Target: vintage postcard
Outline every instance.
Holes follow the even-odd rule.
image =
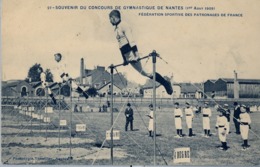
[[[259,72],[260,62],[260,21],[259,0],[240,0],[105,0],[1,0],[1,141],[1,165],[102,165],[137,166],[179,166],[206,165],[221,166],[225,165],[260,166],[260,76]]]

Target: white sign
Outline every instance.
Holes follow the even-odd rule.
[[[18,109],[18,105],[17,107],[15,104],[14,109]]]
[[[67,124],[67,120],[60,120],[60,126],[66,126]]]
[[[120,140],[120,131],[118,130],[113,130],[113,140]],[[111,135],[110,137],[111,131],[109,130],[107,131],[106,132],[106,140],[111,140]]]
[[[190,163],[190,154],[191,156],[190,152],[190,148],[188,147],[184,148],[175,148],[174,150],[173,159],[174,163]]]
[[[44,117],[43,122],[49,123],[50,121],[50,117]]]
[[[28,107],[28,111],[34,111],[35,110],[34,107]]]
[[[38,114],[34,114],[33,112],[32,117],[32,118],[36,118],[37,119],[38,118]]]
[[[53,107],[45,107],[45,113],[53,113]]]
[[[76,132],[82,132],[86,131],[86,124],[76,124]]]
[[[43,120],[44,116],[43,118],[43,115],[38,115],[38,118],[37,119]]]

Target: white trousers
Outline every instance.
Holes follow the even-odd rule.
[[[192,128],[192,116],[186,116],[186,122],[187,126],[189,129]]]
[[[210,121],[209,117],[203,117],[203,129],[210,130]]]
[[[176,129],[182,129],[182,119],[180,117],[176,117],[178,118],[175,118],[175,125]]]

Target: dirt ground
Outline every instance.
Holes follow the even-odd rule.
[[[41,120],[33,119],[29,116],[26,116],[11,108],[2,108],[2,127],[1,131],[2,149],[2,163],[7,164],[52,164],[107,165],[111,164],[110,155],[110,142],[105,140],[106,132],[110,127],[111,113],[103,112],[72,113],[72,136],[70,141],[70,111],[60,111],[61,119],[67,120],[69,126],[63,127],[59,132],[59,111],[56,110],[48,115],[51,119],[51,123],[45,123]],[[251,113],[252,127],[249,137],[250,150],[242,151],[241,148],[242,140],[240,135],[235,135],[233,122],[231,122],[231,134],[229,134],[227,139],[230,149],[225,152],[216,148],[220,143],[216,134],[215,126],[216,120],[216,112],[213,108],[213,115],[211,121],[212,136],[209,138],[203,138],[202,121],[202,115],[196,115],[193,122],[193,130],[196,135],[192,138],[185,137],[183,138],[175,138],[176,132],[174,124],[173,112],[171,108],[161,108],[157,110],[157,135],[156,139],[157,149],[156,155],[157,165],[174,165],[173,160],[173,152],[174,148],[185,147],[190,147],[191,151],[191,163],[184,163],[178,165],[260,165],[260,131],[259,126],[260,112]],[[148,130],[147,130],[149,119],[146,115],[148,112],[147,108],[142,107],[134,108],[134,131],[124,131],[125,121],[125,117],[123,112],[115,112],[114,117],[115,125],[114,130],[120,130],[120,140],[115,140],[113,149],[114,165],[153,165],[154,151],[153,138],[148,137]],[[78,123],[86,124],[87,128],[85,132],[74,132]],[[187,128],[184,117],[183,122],[183,132],[187,135]],[[37,114],[44,114],[43,111],[37,110]],[[74,159],[69,159],[70,155]]]

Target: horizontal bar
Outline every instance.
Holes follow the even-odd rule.
[[[137,59],[137,61],[141,61],[142,60],[148,58],[152,56],[152,53],[148,55],[141,58]],[[113,65],[113,64],[108,67],[109,68],[114,68],[125,65],[122,63],[121,64]],[[137,62],[135,61],[128,61],[128,63],[132,63]],[[158,53],[157,56],[158,58]]]

